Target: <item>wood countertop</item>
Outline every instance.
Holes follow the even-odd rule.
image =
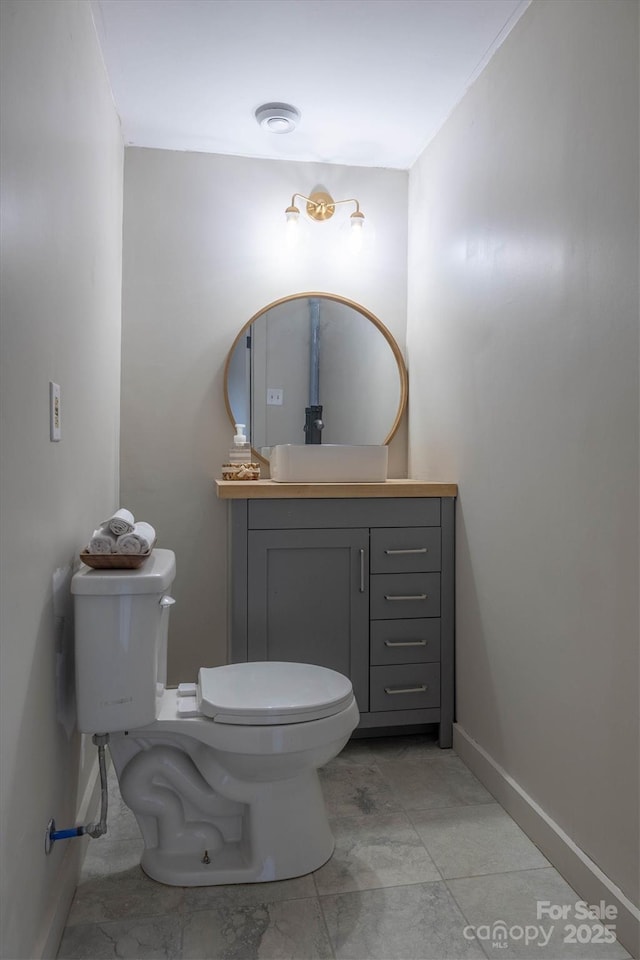
[[[222,499],[280,499],[349,498],[418,497],[456,497],[458,490],[457,484],[453,483],[432,482],[404,479],[393,479],[383,482],[361,483],[326,482],[322,483],[286,483],[269,480],[248,481],[228,480],[216,480],[217,496]]]

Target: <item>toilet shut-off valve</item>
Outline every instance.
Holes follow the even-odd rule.
[[[92,738],[93,742],[98,748],[98,756],[101,791],[101,802],[100,821],[61,830],[56,829],[55,821],[53,818],[48,822],[45,834],[45,854],[49,855],[56,841],[87,835],[93,838],[97,838],[107,833],[107,822],[108,795],[105,748],[109,741],[109,734],[94,734]]]

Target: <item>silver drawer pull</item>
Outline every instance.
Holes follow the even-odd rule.
[[[360,547],[360,593],[364,593],[364,550]]]
[[[384,643],[385,646],[390,648],[397,647],[422,647],[426,646],[426,642],[423,638],[422,640],[397,641],[389,640],[385,640]]]
[[[425,546],[420,548],[389,549],[385,549],[384,552],[387,555],[418,554],[425,554],[429,551]]]
[[[427,594],[420,594],[418,595],[384,595],[384,599],[388,601],[423,601],[427,599]]]
[[[421,693],[426,692],[427,688],[427,685],[421,685],[413,687],[407,687],[399,688],[385,687],[384,692],[389,695]]]

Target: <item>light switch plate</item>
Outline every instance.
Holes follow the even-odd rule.
[[[49,386],[50,414],[50,441],[61,441],[61,394],[60,385],[50,381]]]

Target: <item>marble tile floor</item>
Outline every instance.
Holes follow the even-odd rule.
[[[580,944],[565,923],[536,918],[538,900],[573,907],[580,898],[452,751],[439,750],[434,734],[353,741],[320,773],[336,842],[333,858],[311,875],[274,883],[193,888],[168,887],[146,878],[138,864],[142,844],[134,817],[121,801],[113,773],[110,782],[109,833],[91,843],[58,953],[58,960],[156,960],[310,960],[323,957],[344,960],[450,960],[480,958],[560,960],[616,960],[630,955],[593,921],[582,927]]]

